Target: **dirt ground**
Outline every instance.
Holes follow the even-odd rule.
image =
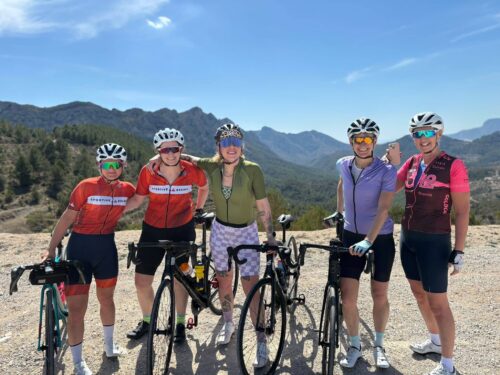
[[[500,287],[496,262],[500,237],[500,226],[471,226],[467,243],[464,272],[450,279],[449,296],[457,325],[456,366],[460,374],[500,374],[500,325],[499,321]],[[29,285],[26,274],[19,283],[19,292],[9,297],[10,267],[37,261],[40,251],[48,245],[49,234],[16,234],[0,233],[0,307],[0,374],[40,374],[43,364],[42,354],[36,350],[40,288]],[[386,332],[385,346],[392,368],[385,370],[376,370],[372,353],[374,335],[368,277],[363,276],[359,301],[361,321],[361,334],[364,356],[352,370],[345,370],[336,365],[336,374],[427,374],[440,359],[437,355],[413,356],[408,346],[411,342],[426,338],[426,330],[401,268],[398,251],[390,284],[391,315]],[[127,349],[127,355],[114,361],[106,359],[102,351],[102,333],[94,287],[92,288],[90,302],[86,317],[84,356],[94,374],[145,374],[146,339],[137,342],[128,340],[125,335],[141,319],[133,282],[133,271],[126,269],[127,242],[139,240],[139,231],[117,232],[116,239],[120,255],[120,274],[115,298],[117,313],[115,336],[118,343]],[[327,255],[312,251],[307,256],[300,280],[299,292],[306,294],[306,305],[297,307],[293,316],[288,315],[288,329],[282,362],[277,370],[277,374],[316,374],[321,372],[321,352],[317,344],[322,292],[326,277]],[[219,318],[206,309],[199,316],[199,326],[188,332],[188,344],[174,348],[171,366],[171,374],[239,374],[236,356],[235,338],[226,348],[215,347],[215,335],[223,324]],[[312,232],[290,232],[300,241],[326,244],[333,234],[330,229]],[[66,345],[59,356],[58,374],[72,374],[73,369],[70,351]],[[235,317],[237,323],[244,297],[239,293],[236,300]],[[345,350],[345,331],[343,331],[341,353]],[[396,230],[395,239],[400,236]]]

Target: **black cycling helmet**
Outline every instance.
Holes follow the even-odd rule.
[[[243,134],[242,130],[238,125],[231,123],[226,123],[217,128],[217,130],[214,137],[217,143],[220,142],[221,139],[231,137],[236,137],[242,139],[243,139]]]

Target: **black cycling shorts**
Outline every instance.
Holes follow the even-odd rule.
[[[179,242],[182,241],[195,241],[196,235],[194,221],[193,220],[181,226],[173,228],[158,228],[151,226],[144,222],[143,221],[140,242],[156,242],[160,240],[167,240]],[[135,272],[138,273],[148,275],[154,275],[158,267],[161,263],[165,255],[165,250],[158,248],[140,248],[137,253],[137,258],[140,263],[136,265]],[[189,261],[189,255],[185,255],[177,258],[175,263],[179,265]]]
[[[102,235],[98,234],[83,234],[72,232],[69,239],[67,247],[67,256],[68,260],[76,260],[80,261],[83,267],[83,274],[85,278],[85,284],[79,284],[79,273],[71,266],[69,274],[69,285],[71,286],[67,292],[68,295],[87,294],[93,275],[95,279],[97,287],[105,288],[115,286],[118,274],[118,261],[117,250],[114,239],[114,233]]]
[[[371,248],[374,252],[374,280],[381,282],[389,282],[395,255],[395,244],[393,234],[379,234],[376,239]],[[348,253],[343,253],[341,256],[341,277],[352,278],[359,280],[366,264],[366,257],[353,256]],[[357,234],[344,229],[343,234],[343,242],[345,247],[349,247],[365,239],[366,235],[364,234]]]
[[[443,293],[447,291],[448,281],[448,261],[452,250],[451,245],[451,234],[436,234],[402,230],[400,238],[400,252],[402,265],[407,279],[412,280],[421,281],[424,290],[433,293]]]

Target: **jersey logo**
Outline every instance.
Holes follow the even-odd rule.
[[[127,202],[128,198],[126,197],[120,197],[100,196],[90,196],[86,199],[88,204],[97,205],[106,205],[121,206],[125,206]]]
[[[187,194],[192,192],[192,185],[182,185],[178,186],[164,185],[150,185],[148,190],[152,193],[157,194],[167,194],[178,195]]]
[[[428,175],[422,177],[424,177],[420,183],[420,187],[428,189],[432,189],[440,187],[443,187],[448,188],[450,184],[446,184],[438,181],[436,175],[432,174]]]

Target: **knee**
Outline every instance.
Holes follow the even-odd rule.
[[[412,289],[413,294],[418,304],[423,304],[427,303],[427,299],[426,292],[423,290]]]
[[[98,295],[98,300],[100,304],[100,306],[105,308],[108,307],[113,307],[114,305],[114,301],[113,294],[109,294],[111,295]]]
[[[357,309],[357,299],[352,296],[342,296],[342,308],[345,310],[352,311],[356,309]]]
[[[389,304],[388,298],[386,293],[382,292],[372,292],[372,296],[373,302],[375,306],[385,306]]]
[[[135,281],[135,286],[137,290],[143,290],[148,289],[152,287],[152,280],[150,280],[143,278],[137,278],[136,276]]]
[[[432,312],[435,317],[439,319],[439,318],[447,315],[450,311],[449,305],[447,301],[435,301],[431,300],[429,300],[429,305]]]

